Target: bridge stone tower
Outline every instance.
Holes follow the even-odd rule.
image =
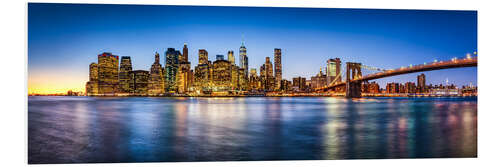
[[[347,70],[346,71],[346,97],[349,98],[360,98],[361,96],[361,81],[351,81],[362,77],[361,67],[361,63],[347,62],[346,65]]]

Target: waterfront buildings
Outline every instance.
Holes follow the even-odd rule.
[[[404,93],[408,93],[412,94],[417,93],[417,91],[416,86],[414,82],[406,82],[404,85]]]
[[[327,60],[326,73],[320,68],[319,73],[308,80],[304,77],[297,77],[289,81],[283,78],[282,57],[281,48],[274,48],[274,67],[270,57],[265,57],[265,61],[260,67],[259,74],[256,68],[251,68],[248,75],[248,71],[248,59],[243,41],[240,50],[240,66],[236,65],[233,51],[229,50],[227,61],[223,55],[215,55],[216,60],[213,62],[209,60],[208,52],[204,49],[199,49],[198,58],[198,63],[192,71],[188,56],[188,47],[184,42],[182,53],[174,48],[168,48],[165,52],[165,67],[160,62],[161,55],[157,52],[149,71],[132,69],[132,59],[128,56],[122,56],[118,63],[119,57],[108,52],[103,53],[98,55],[98,63],[90,63],[89,68],[89,80],[85,86],[87,95],[91,96],[112,95],[124,96],[131,95],[143,96],[147,95],[158,96],[162,95],[187,96],[249,95],[280,95],[298,93],[302,95],[308,95],[319,94],[314,88],[322,88],[332,83],[341,82],[341,62],[339,58]],[[457,94],[477,95],[477,89],[471,87],[460,89],[453,85],[439,86],[426,85],[425,74],[419,74],[416,82],[407,82],[403,84],[397,83],[388,83],[383,93],[376,82],[362,82],[361,87],[361,92],[374,94],[387,93],[396,96],[407,94],[421,95],[436,94],[452,95]],[[333,90],[319,93],[345,92],[345,87],[338,87]]]
[[[296,77],[291,81],[293,81],[292,84],[292,89],[295,91],[305,91],[306,89],[306,78],[300,77]]]
[[[371,82],[363,82],[362,85],[362,92],[365,93],[371,93],[373,94],[378,93],[382,93],[380,92],[380,88],[378,84],[379,83],[377,83],[373,81]]]
[[[391,82],[393,83],[387,83],[386,88],[386,93],[399,93],[400,89],[399,85],[400,87],[400,84],[398,83]]]

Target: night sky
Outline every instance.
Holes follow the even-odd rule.
[[[164,66],[164,52],[171,47],[182,51],[183,43],[188,43],[190,61],[193,69],[198,62],[198,49],[207,49],[210,60],[214,61],[217,54],[223,54],[227,60],[228,49],[235,52],[236,64],[239,64],[238,52],[243,36],[249,60],[249,67],[258,69],[265,61],[266,56],[273,58],[273,48],[282,48],[283,78],[290,80],[294,77],[301,76],[309,78],[319,72],[320,67],[326,67],[326,59],[338,57],[344,62],[350,61],[359,62],[365,65],[389,69],[439,60],[448,60],[454,57],[462,57],[477,50],[477,11],[397,10],[341,9],[321,8],[217,7],[149,5],[52,4],[29,3],[28,11],[28,91],[42,93],[64,92],[70,89],[84,91],[85,83],[88,79],[88,67],[91,62],[97,62],[97,54],[104,52],[111,52],[119,56],[131,56],[134,69],[148,70],[154,61],[154,52],[161,53],[161,62]],[[425,72],[428,84],[444,84],[446,79],[458,85],[477,84],[477,67],[464,68]],[[384,89],[386,82],[416,82],[416,76],[421,73],[415,73],[376,80]],[[372,71],[362,71],[367,74]]]

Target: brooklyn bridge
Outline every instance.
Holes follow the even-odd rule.
[[[362,82],[388,77],[412,73],[427,71],[456,68],[473,67],[477,67],[477,56],[473,57],[469,55],[465,58],[460,59],[454,58],[447,61],[435,61],[431,63],[426,63],[418,65],[411,65],[406,67],[402,67],[397,69],[391,69],[387,70],[373,67],[365,66],[360,63],[354,62],[346,62],[345,64],[346,68],[345,73],[345,79],[346,80],[342,81],[342,76],[338,75],[329,85],[315,89],[315,92],[321,93],[322,92],[345,92],[345,97],[350,98],[357,98],[361,97],[362,88],[361,87]],[[363,76],[361,69],[374,70],[378,72]]]

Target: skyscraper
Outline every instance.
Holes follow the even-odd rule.
[[[206,50],[204,49],[200,49],[199,52],[199,64],[208,64],[208,54]]]
[[[248,78],[248,63],[247,50],[245,46],[244,45],[244,41],[242,41],[239,51],[239,61],[240,67],[244,69],[244,77],[247,78]]]
[[[235,64],[234,52],[231,50],[229,51],[228,52],[228,60],[231,64]]]
[[[327,80],[327,84],[329,84],[333,82],[340,82],[342,78],[341,77],[341,73],[340,75],[341,69],[341,63],[340,58],[334,58],[336,59],[331,59],[327,60],[327,70],[326,74]]]
[[[420,93],[424,93],[426,92],[426,88],[425,84],[426,84],[425,74],[421,73],[423,74],[418,75],[417,78],[417,91]]]
[[[274,86],[275,80],[273,74],[273,66],[270,60],[270,57],[266,57],[265,66],[265,82],[264,87],[266,91],[270,91],[274,90],[275,87]]]
[[[132,67],[131,60],[130,56],[122,56],[121,58],[119,72],[119,91],[122,93],[132,93],[132,90],[130,86],[130,78],[131,80],[130,72],[132,71]]]
[[[174,48],[168,48],[165,54],[166,59],[165,60],[165,72],[164,76],[165,76],[164,82],[165,84],[164,89],[165,87],[165,92],[174,91],[176,91],[175,84],[176,86],[176,76],[178,69],[180,52],[175,50]]]
[[[274,62],[275,80],[275,86],[277,90],[279,90],[281,85],[282,76],[282,72],[281,55],[281,49],[279,48],[275,48],[274,51]]]
[[[164,77],[162,65],[160,63],[160,57],[159,53],[156,52],[155,55],[155,60],[150,69],[150,75],[148,85],[148,94],[153,95],[157,95],[164,94],[165,92]]]
[[[147,95],[148,91],[148,84],[150,75],[148,71],[142,70],[133,70],[135,71],[131,71],[130,76],[131,74],[130,86],[131,84],[132,90],[134,95],[138,95],[142,96]]]
[[[113,53],[104,52],[104,53],[98,55],[98,93],[101,94],[105,94],[103,95],[109,94],[113,95],[113,94],[118,92],[118,86],[119,80],[118,73],[119,57],[115,55],[111,54]]]
[[[187,43],[184,43],[183,51],[182,54],[182,58],[183,58],[181,62],[188,62],[189,61],[188,56],[188,52]]]
[[[221,59],[217,59],[213,64],[213,77],[214,91],[218,92],[225,91],[229,91],[231,88],[231,80],[232,80],[231,76],[232,74],[231,69],[231,65],[229,61]]]
[[[89,80],[86,84],[86,92],[87,96],[91,96],[99,94],[98,93],[98,64],[96,63],[91,63],[89,66]]]

